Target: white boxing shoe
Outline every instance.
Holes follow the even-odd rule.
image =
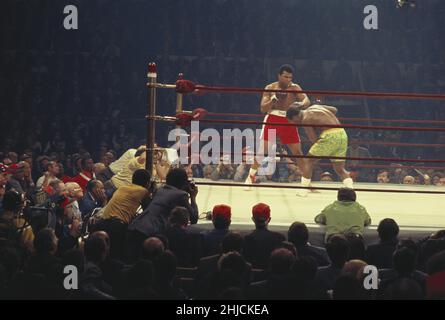
[[[251,191],[252,189],[251,185],[256,182],[256,177],[253,175],[248,175],[244,183],[246,186],[244,187],[244,191]]]

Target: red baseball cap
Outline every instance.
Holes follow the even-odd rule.
[[[253,218],[258,219],[264,220],[265,221],[269,219],[270,217],[270,208],[267,204],[261,203],[259,203],[252,207],[252,214]]]
[[[214,218],[217,216],[222,216],[229,220],[231,219],[231,207],[227,205],[223,204],[219,204],[221,205],[215,205],[212,211],[212,214]]]

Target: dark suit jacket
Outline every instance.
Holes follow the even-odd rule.
[[[198,208],[196,204],[191,205],[189,199],[189,194],[186,192],[169,185],[165,185],[157,191],[153,199],[150,204],[144,212],[133,220],[129,226],[129,230],[136,230],[147,236],[151,236],[159,233],[163,233],[166,229],[168,224],[168,218],[173,208],[177,206],[182,206],[188,209],[190,217],[190,224],[196,224],[198,219]]]
[[[307,245],[297,247],[297,253],[299,257],[308,256],[309,256],[315,259],[317,263],[318,267],[330,265],[330,260],[326,250],[323,248],[315,246],[309,244],[305,244]]]
[[[177,263],[178,267],[196,267],[202,254],[202,236],[197,233],[191,233],[187,229],[177,228],[179,227],[172,228],[170,227],[166,229],[165,234],[168,239],[169,249],[173,252],[177,259]]]
[[[375,265],[379,269],[390,269],[393,265],[392,260],[392,256],[396,248],[398,240],[395,240],[386,242],[382,242],[368,246],[365,253],[365,259],[367,263],[371,265]]]
[[[283,235],[277,232],[272,231],[265,229],[257,229],[252,232],[244,237],[245,242],[244,247],[244,255],[254,268],[267,269],[271,252],[281,244],[286,239]]]

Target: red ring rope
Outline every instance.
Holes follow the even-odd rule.
[[[395,93],[373,92],[362,92],[340,91],[331,91],[309,90],[302,90],[296,91],[292,90],[272,89],[267,89],[235,87],[207,86],[201,85],[196,85],[195,89],[199,91],[208,91],[240,93],[261,93],[265,92],[276,93],[278,92],[283,93],[303,93],[312,95],[329,96],[339,96],[362,97],[387,98],[394,98],[417,99],[422,99],[445,100],[445,95],[439,94],[408,93]]]
[[[290,126],[323,128],[342,128],[359,129],[382,130],[407,131],[413,131],[436,132],[445,132],[445,128],[422,128],[406,127],[384,126],[372,126],[352,125],[342,124],[338,125],[318,124],[298,124],[298,125],[290,123],[261,122],[257,121],[239,120],[228,120],[222,119],[218,120],[212,119],[201,119],[200,122],[207,123],[215,123],[238,124],[263,125],[282,126]]]
[[[379,122],[402,123],[424,124],[445,125],[445,121],[437,120],[429,120],[407,119],[394,119],[372,118],[337,118],[341,121],[362,122]],[[224,113],[208,112],[207,115],[216,117],[220,116],[227,117],[259,117],[263,118],[266,114],[247,114],[239,113],[241,114],[235,113]]]
[[[414,147],[435,148],[444,148],[445,144],[435,144],[415,143],[393,142],[362,140],[364,141],[357,141],[356,144],[359,145],[380,145],[385,146],[406,147]],[[243,140],[243,137],[231,136],[229,137],[220,137],[221,140]],[[301,139],[299,143],[304,143],[311,144],[310,140],[305,139]]]

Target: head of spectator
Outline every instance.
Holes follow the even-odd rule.
[[[364,274],[364,269],[367,265],[367,263],[362,260],[361,260],[355,259],[357,260],[350,260],[345,263],[342,269],[342,274],[345,275],[349,275],[354,277],[359,280],[363,278]]]
[[[105,191],[103,183],[99,180],[95,179],[93,179],[89,181],[86,187],[86,191],[92,194],[95,199],[101,198],[99,197],[102,196],[98,194],[103,192],[104,197],[105,195]]]
[[[23,161],[27,162],[32,169],[33,162],[33,158],[31,154],[25,153],[20,156],[20,160]]]
[[[65,183],[60,180],[56,179],[52,181],[51,181],[49,185],[50,189],[50,195],[61,198],[59,197],[65,197],[67,196],[67,192]]]
[[[348,260],[352,260],[355,259],[359,260],[363,260],[365,256],[365,243],[363,238],[361,235],[354,233],[347,233],[345,236],[349,243],[350,248]]]
[[[106,257],[108,257],[110,252],[110,247],[111,245],[109,236],[107,232],[103,231],[95,231],[88,237],[91,238],[99,238],[103,239],[106,245]]]
[[[37,157],[36,161],[38,165],[38,170],[43,173],[44,171],[48,171],[48,170],[47,166],[50,161],[50,158],[48,156],[44,155],[45,156],[41,156]]]
[[[288,241],[294,244],[298,251],[299,246],[300,247],[305,246],[308,242],[309,236],[309,232],[307,227],[304,223],[296,221],[289,227],[288,234]]]
[[[58,175],[60,171],[60,168],[58,163],[54,161],[50,161],[47,163],[46,170],[50,175],[54,177]]]
[[[180,228],[184,229],[188,227],[189,221],[189,214],[188,210],[184,207],[178,206],[174,207],[171,212],[168,220],[169,224],[170,227],[175,228]]]
[[[82,168],[81,165],[82,157],[79,153],[73,155],[73,164],[74,168],[77,172],[81,172]]]
[[[116,159],[116,154],[113,150],[109,150],[109,151],[105,153],[105,157],[106,157],[109,164],[115,161]]]
[[[106,165],[104,163],[98,162],[93,165],[93,171],[96,175],[97,174],[106,169]]]
[[[101,265],[105,260],[107,255],[107,246],[106,242],[103,238],[99,237],[92,237],[94,238],[89,238],[85,241],[84,250],[85,257],[87,262],[91,262],[97,265]]]
[[[271,219],[271,212],[270,207],[266,204],[262,203],[258,203],[252,207],[252,220],[255,224],[256,229],[266,228],[269,223]]]
[[[331,236],[326,244],[327,253],[331,261],[332,267],[339,269],[343,268],[344,264],[348,261],[350,249],[350,244],[344,235],[336,234]]]
[[[384,299],[389,300],[421,300],[425,297],[422,289],[418,283],[415,280],[407,278],[399,278],[388,285],[384,292]]]
[[[399,275],[409,277],[415,269],[416,263],[416,252],[411,248],[407,246],[403,246],[397,248],[393,255],[393,268],[397,271]]]
[[[171,251],[167,250],[166,251],[160,252],[158,256],[153,260],[154,264],[156,279],[157,284],[172,284],[174,278],[176,274],[177,263],[177,259]]]
[[[338,201],[355,202],[356,200],[356,193],[353,189],[347,188],[340,188],[337,195],[337,199]]]
[[[185,190],[188,188],[189,182],[187,172],[182,168],[174,168],[170,170],[169,171],[166,177],[166,184],[174,187],[178,189]]]
[[[295,257],[299,257],[298,256],[297,250],[294,244],[288,241],[282,241],[279,247],[284,248],[292,252],[292,253]]]
[[[406,175],[403,179],[403,184],[408,184],[412,185],[415,184],[415,179],[414,177],[410,175]]]
[[[445,186],[445,177],[441,177],[439,180],[438,186]]]
[[[18,192],[14,190],[10,190],[5,192],[3,196],[2,203],[4,212],[9,212],[15,214],[19,213],[24,206],[25,202],[24,200],[24,196]]]
[[[88,172],[93,173],[94,166],[94,162],[92,158],[90,157],[83,157],[80,162],[82,171],[84,171]]]
[[[390,175],[388,170],[380,170],[377,175],[377,182],[380,183],[390,183]]]
[[[8,158],[12,161],[12,164],[18,163],[19,160],[18,155],[16,152],[13,152],[11,151],[7,153],[6,156]]]
[[[432,179],[432,184],[436,186],[440,186],[440,179],[443,178],[444,178],[444,174],[440,172],[435,172],[434,174],[433,172]]]
[[[139,186],[146,188],[148,188],[150,184],[151,175],[150,174],[146,169],[139,169],[135,171],[132,176],[132,183]]]
[[[223,253],[234,251],[241,253],[242,253],[243,248],[244,244],[244,240],[240,233],[234,232],[229,232],[223,239],[221,245],[222,254]]]
[[[58,245],[58,239],[55,234],[54,230],[49,228],[44,228],[38,232],[33,242],[34,246],[34,248],[37,254],[46,255],[53,255],[56,253]]]
[[[245,260],[239,252],[235,251],[233,251],[222,254],[218,261],[218,270],[221,271],[229,271],[234,273],[235,274],[240,275],[244,275],[247,270],[247,264]]]
[[[323,172],[320,176],[320,181],[326,181],[330,182],[334,181],[334,179],[333,175],[329,172]]]
[[[141,258],[144,259],[153,261],[166,250],[163,242],[157,237],[150,237],[143,242],[141,254]]]
[[[68,197],[69,197],[78,201],[84,196],[82,189],[77,182],[68,182],[65,184]]]
[[[231,207],[227,205],[221,204],[219,205],[215,205],[212,211],[212,222],[214,226],[215,229],[222,230],[227,230],[229,227],[231,223]]]
[[[397,223],[393,219],[389,218],[384,218],[386,219],[381,220],[378,226],[377,230],[379,237],[382,242],[388,242],[397,240],[397,239],[399,232],[399,227]]]
[[[269,269],[272,274],[279,275],[284,275],[290,272],[291,269],[296,260],[295,256],[290,250],[283,248],[278,248],[273,250],[270,256],[269,263]]]

